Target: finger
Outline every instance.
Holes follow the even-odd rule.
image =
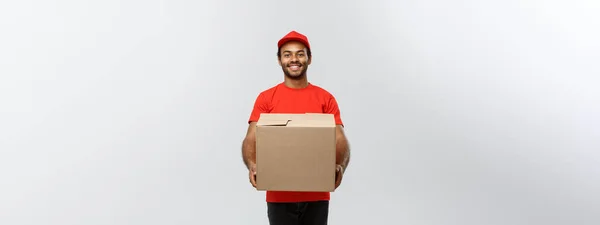
[[[254,186],[252,187],[256,187],[256,176],[255,174],[257,173],[253,173],[250,177],[252,185]]]

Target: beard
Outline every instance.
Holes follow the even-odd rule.
[[[289,63],[286,65],[282,66],[282,69],[286,77],[293,80],[300,80],[305,78],[306,76],[307,67],[306,64],[302,63]],[[300,70],[295,71],[291,69],[290,65],[301,65]]]

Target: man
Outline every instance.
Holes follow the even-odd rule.
[[[255,140],[256,123],[262,113],[326,113],[333,114],[336,122],[336,178],[335,189],[341,184],[342,177],[349,163],[350,153],[347,140],[345,136],[337,102],[333,95],[324,89],[307,81],[307,71],[312,59],[310,45],[306,36],[295,31],[292,31],[278,41],[278,48],[277,57],[284,74],[284,81],[275,86],[261,92],[256,99],[249,120],[249,126],[243,144],[242,151],[244,162],[249,171],[249,178],[252,185],[256,188],[256,169]],[[326,225],[328,220],[330,192],[289,192],[267,191],[266,195],[268,220],[271,225]]]

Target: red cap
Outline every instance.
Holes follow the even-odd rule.
[[[287,42],[292,41],[298,41],[302,43],[309,49],[310,49],[310,46],[307,37],[304,35],[295,31],[292,31],[278,41],[278,48],[282,48],[280,47]]]

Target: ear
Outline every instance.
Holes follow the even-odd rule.
[[[277,57],[277,61],[280,67],[281,65],[282,67],[282,63],[280,57]]]
[[[307,62],[307,65],[310,65],[312,60],[312,56],[310,56]]]

